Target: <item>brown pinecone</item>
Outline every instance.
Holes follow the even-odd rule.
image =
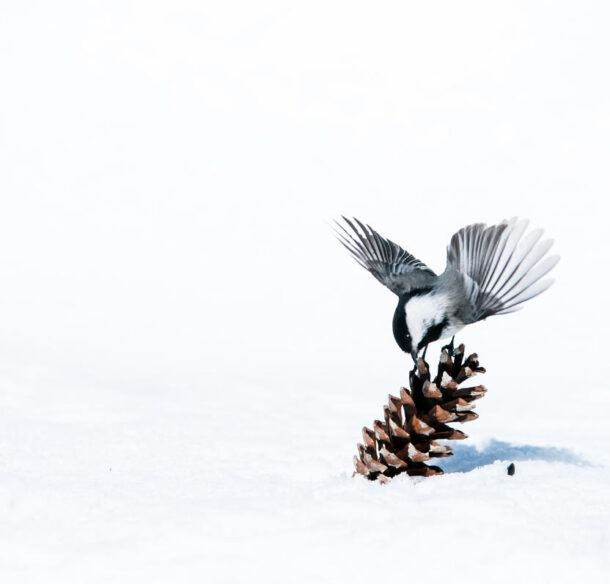
[[[476,419],[478,415],[471,410],[475,407],[473,401],[484,396],[487,390],[483,385],[466,388],[457,387],[475,373],[484,373],[485,369],[479,366],[478,355],[473,353],[464,360],[465,348],[462,343],[450,356],[447,348],[442,348],[436,377],[432,381],[428,364],[420,358],[410,374],[410,390],[401,387],[400,397],[389,396],[388,405],[384,407],[384,421],[374,420],[373,430],[363,427],[364,444],[358,444],[358,456],[353,457],[356,471],[371,480],[386,482],[392,477],[404,472],[413,476],[429,476],[444,473],[440,467],[424,463],[432,458],[439,458],[453,455],[451,446],[438,444],[437,439],[458,440],[467,438],[466,434],[447,425],[448,422],[465,422]]]

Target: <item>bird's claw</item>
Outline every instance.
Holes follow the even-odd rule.
[[[454,341],[455,337],[452,337],[450,343],[446,345],[441,348],[441,352],[447,349],[447,353],[451,356],[455,355],[454,354]]]

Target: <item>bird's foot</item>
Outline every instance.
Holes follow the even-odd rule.
[[[449,355],[453,357],[454,351],[454,343],[455,337],[453,336],[449,344],[446,345],[441,348],[441,352],[446,349]]]

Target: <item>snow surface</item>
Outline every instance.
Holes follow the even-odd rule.
[[[599,2],[283,2],[14,2],[2,7],[0,133],[0,578],[3,583],[164,582],[601,582],[610,568],[610,390],[606,373],[609,289],[607,232],[610,144],[608,3]],[[471,437],[457,444],[444,476],[418,480],[400,477],[384,487],[352,476],[352,459],[362,426],[380,416],[386,398],[406,383],[410,360],[397,349],[390,330],[395,298],[357,265],[333,238],[327,220],[342,213],[356,215],[439,271],[450,235],[467,223],[525,216],[556,241],[553,251],[561,255],[554,286],[519,312],[467,327],[457,339],[480,354],[489,391],[476,405],[481,418],[462,427]]]

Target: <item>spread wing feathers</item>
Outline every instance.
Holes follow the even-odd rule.
[[[344,245],[359,264],[374,275],[376,279],[398,295],[420,286],[427,285],[436,278],[436,274],[423,263],[398,245],[380,235],[369,226],[363,224],[355,218],[351,220],[343,217],[346,227],[335,221],[337,228],[335,232],[338,239]]]
[[[470,225],[455,233],[448,247],[447,270],[454,269],[462,274],[468,296],[471,300],[474,309],[473,322],[491,315],[508,313],[519,309],[521,304],[546,290],[553,283],[552,279],[541,280],[558,262],[559,256],[544,257],[552,245],[552,240],[540,241],[543,232],[540,228],[524,235],[529,221],[514,218],[493,226],[478,224]]]

